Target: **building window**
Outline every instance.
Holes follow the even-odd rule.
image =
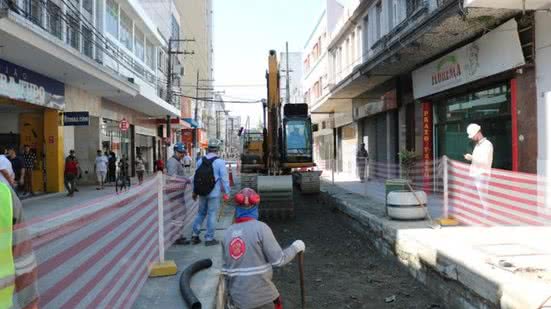
[[[133,49],[133,30],[132,21],[130,17],[122,10],[120,10],[120,34],[119,39],[123,45],[127,48],[132,51]]]
[[[114,0],[107,0],[106,3],[107,3],[106,8],[106,26],[107,32],[116,37],[118,37],[119,22],[118,18],[119,14],[117,2],[116,4]]]
[[[83,0],[83,8],[91,17],[93,14],[93,0]]]
[[[146,39],[146,64],[149,68],[154,69],[155,67],[155,49],[153,45],[148,41]]]
[[[87,56],[91,58],[93,58],[93,33],[91,29],[85,26],[82,27],[83,47],[83,53]]]
[[[42,14],[43,10],[42,9],[42,1],[40,0],[28,0],[26,1],[25,2],[25,9],[28,15],[28,18],[34,23],[40,26],[42,26],[42,19],[43,21]]]
[[[78,50],[80,50],[80,35],[79,28],[80,30],[79,21],[76,13],[72,11],[67,11],[67,22],[66,20],[67,26],[67,31],[66,35],[67,35],[66,39],[68,44],[72,47]]]
[[[134,42],[135,47],[134,51],[136,56],[142,61],[144,61],[144,52],[145,54],[144,40],[145,38],[144,33],[137,28],[135,28],[134,37]]]
[[[48,18],[48,25],[50,33],[56,37],[61,40],[62,38],[62,24],[61,13],[62,11],[60,7],[53,2],[52,1],[48,1],[48,8],[49,14],[47,14]]]
[[[364,50],[367,52],[370,48],[369,39],[369,19],[367,15],[363,20],[363,38]]]
[[[158,54],[158,61],[157,66],[159,71],[160,70],[161,72],[165,72],[165,68],[166,64],[165,54],[163,50],[161,49],[159,49]]]
[[[375,19],[376,25],[376,38],[377,40],[381,38],[382,34],[382,2],[379,1],[376,5],[375,9],[376,21]]]

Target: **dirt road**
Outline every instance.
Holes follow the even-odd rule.
[[[376,250],[369,245],[365,236],[351,227],[351,219],[339,213],[330,205],[323,205],[317,196],[303,197],[295,195],[296,219],[288,222],[268,222],[282,246],[286,248],[294,239],[302,239],[306,243],[305,262],[305,274],[307,301],[307,309],[336,308],[444,308],[443,303],[412,278],[406,271],[394,261],[380,256]],[[282,296],[285,309],[300,308],[300,295],[298,265],[295,261],[283,268],[275,269],[274,280]]]

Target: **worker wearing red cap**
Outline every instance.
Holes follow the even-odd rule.
[[[226,286],[229,293],[229,302],[234,308],[245,309],[282,309],[279,293],[272,281],[272,266],[280,267],[290,262],[300,252],[305,251],[305,245],[303,241],[297,240],[289,247],[283,251],[275,238],[271,229],[265,223],[258,221],[258,209],[261,197],[253,190],[249,188],[245,188],[235,195],[236,208],[235,223],[226,230],[223,243],[223,265],[222,272],[226,278]]]

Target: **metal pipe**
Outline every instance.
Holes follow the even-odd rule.
[[[198,299],[193,292],[190,285],[191,277],[197,272],[204,269],[212,267],[212,259],[203,259],[193,263],[184,270],[181,275],[179,284],[181,294],[189,308],[194,309],[202,309],[202,304]]]

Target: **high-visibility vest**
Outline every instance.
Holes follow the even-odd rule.
[[[13,239],[12,240],[13,217],[12,190],[4,183],[0,182],[0,309],[9,308],[13,305],[13,296],[15,288],[15,270],[12,247]]]

